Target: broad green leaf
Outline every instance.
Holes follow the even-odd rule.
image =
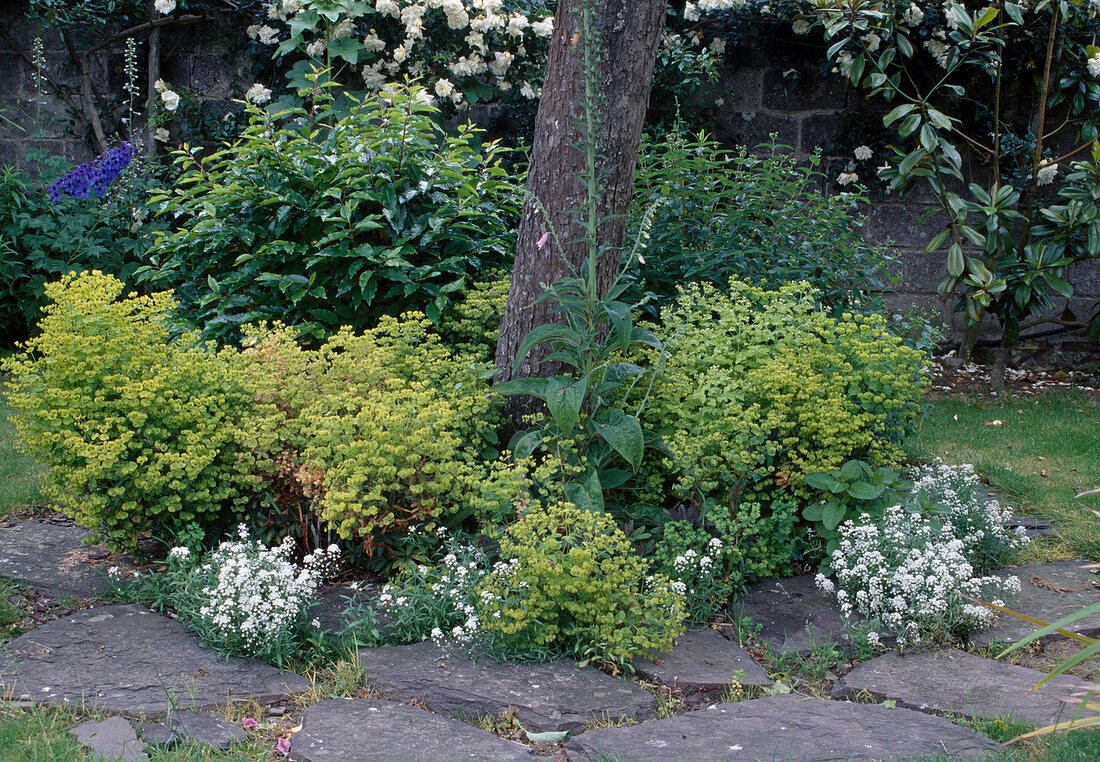
[[[634,416],[625,414],[618,410],[607,410],[593,424],[597,433],[637,471],[641,464],[644,450],[644,437],[639,419]]]
[[[537,346],[547,341],[562,341],[577,347],[582,344],[582,338],[578,333],[569,327],[554,323],[547,323],[534,328],[525,336],[517,350],[516,357],[513,367],[513,371],[517,370],[528,354]]]
[[[883,485],[878,485],[866,482],[856,482],[848,487],[848,494],[857,499],[862,500],[872,500],[880,497],[885,488]]]
[[[889,126],[894,122],[907,115],[915,109],[917,105],[910,103],[901,105],[888,112],[883,119],[884,126]]]
[[[830,531],[835,530],[847,515],[847,506],[837,502],[830,502],[824,506],[822,514],[822,525]]]
[[[567,435],[575,429],[585,397],[586,387],[584,380],[575,380],[569,377],[561,376],[549,379],[546,387],[545,400],[549,411],[560,431]]]

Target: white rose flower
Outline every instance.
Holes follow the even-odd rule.
[[[842,172],[837,179],[837,183],[842,186],[846,186],[850,184],[858,182],[859,178],[858,174],[850,172]]]
[[[872,158],[873,152],[871,148],[865,145],[861,145],[854,150],[854,156],[857,160],[864,161]]]
[[[1046,185],[1052,183],[1057,174],[1059,167],[1058,163],[1051,164],[1044,162],[1039,169],[1036,176],[1037,185]]]
[[[541,21],[535,22],[530,25],[532,30],[538,37],[548,37],[552,34],[554,26],[554,19],[551,15]]]
[[[258,106],[268,103],[271,99],[271,90],[256,82],[246,93],[246,100]]]
[[[795,34],[802,35],[808,34],[810,30],[810,24],[806,19],[798,18],[792,24],[792,30]]]
[[[258,38],[261,43],[265,45],[269,45],[272,44],[278,40],[278,31],[271,27],[264,25],[258,31]]]
[[[169,89],[165,89],[161,91],[160,96],[166,110],[173,112],[178,108],[180,100],[179,94]]]
[[[1087,68],[1091,76],[1100,78],[1100,52],[1087,60]]]
[[[176,7],[176,0],[155,0],[154,5],[155,10],[164,15],[170,14]]]
[[[454,90],[454,85],[447,79],[444,78],[437,81],[434,86],[434,91],[439,97],[443,98],[450,97]]]

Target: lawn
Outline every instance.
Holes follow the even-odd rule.
[[[1074,556],[1100,561],[1100,514],[1100,494],[1077,497],[1081,492],[1100,487],[1100,402],[1095,395],[1071,392],[990,400],[985,398],[953,397],[928,401],[928,412],[919,429],[913,452],[921,461],[939,457],[948,463],[971,463],[1003,501],[1017,509],[1018,513],[1054,521],[1060,538],[1035,543],[1031,553],[1042,560]]]
[[[17,438],[15,428],[8,418],[10,410],[5,401],[3,384],[0,382],[0,516],[34,507],[39,501],[40,470],[32,460],[18,450],[16,446]]]

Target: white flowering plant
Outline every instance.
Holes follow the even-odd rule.
[[[972,464],[948,465],[938,461],[916,466],[907,473],[912,485],[909,501],[910,510],[948,522],[957,536],[963,541],[967,558],[977,569],[985,571],[997,568],[1009,562],[1018,550],[1029,542],[1025,527],[1019,526],[1010,531],[1006,525],[1011,513],[1007,506],[1003,506],[985,492]]]
[[[464,645],[472,644],[478,631],[478,587],[489,573],[491,566],[487,555],[472,539],[453,534],[442,527],[437,530],[444,541],[439,561],[433,565],[415,565],[405,570],[384,587],[377,603],[379,609],[388,616],[388,641],[402,643],[418,642],[430,638],[442,645],[446,642],[457,642]]]
[[[827,593],[834,594],[845,616],[858,613],[895,633],[901,646],[955,641],[990,625],[996,612],[969,599],[978,597],[1004,607],[1004,598],[1019,591],[1019,581],[1016,577],[982,576],[1011,558],[1012,554],[1029,541],[1024,531],[1009,532],[1004,525],[1008,513],[996,501],[983,499],[972,467],[935,465],[917,467],[909,474],[914,486],[904,504],[892,505],[876,515],[865,514],[839,525],[839,541],[829,560],[836,581],[819,572],[816,584]]]
[[[654,555],[655,569],[673,581],[676,588],[684,595],[687,620],[701,624],[714,615],[729,599],[733,590],[723,557],[724,544],[722,539],[685,521],[670,521],[664,525],[662,539],[657,545]]]
[[[944,228],[927,243],[927,252],[946,251],[946,274],[938,287],[941,293],[961,292],[955,308],[964,312],[973,337],[986,312],[1001,324],[1002,350],[994,385],[1003,385],[1003,369],[1008,350],[1017,343],[1022,324],[1042,323],[1053,310],[1055,293],[1069,300],[1073,288],[1062,278],[1065,267],[1075,261],[1096,257],[1100,230],[1100,80],[1100,49],[1095,45],[1098,5],[1093,2],[984,3],[949,0],[930,5],[869,0],[809,0],[802,31],[809,32],[810,22],[821,23],[834,71],[872,96],[879,96],[890,106],[882,124],[895,133],[891,153],[876,172],[893,189],[905,193],[923,179],[937,200]],[[964,154],[993,169],[986,184],[971,182]],[[855,182],[862,151],[857,150],[840,182]],[[1019,72],[1039,71],[1038,87],[1019,87]],[[1100,337],[1100,314],[1089,327],[1094,338]],[[1034,102],[1008,107],[1010,91],[1014,102],[1030,96]],[[1055,195],[1043,189],[1061,181]]]
[[[183,544],[170,551],[162,585],[168,592],[168,600],[179,616],[211,646],[227,654],[254,656],[282,666],[298,654],[310,628],[316,629],[319,623],[306,621],[308,606],[321,583],[336,570],[341,553],[336,545],[307,554],[299,564],[292,560],[293,539],[289,538],[279,545],[270,548],[252,537],[242,523],[235,538],[223,541],[205,557]]]

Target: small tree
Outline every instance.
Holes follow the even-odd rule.
[[[883,119],[897,134],[894,160],[878,173],[902,193],[922,178],[933,192],[947,221],[926,247],[928,252],[946,249],[946,274],[938,289],[944,294],[959,291],[958,309],[964,311],[972,340],[985,312],[996,318],[1001,329],[1001,347],[994,373],[994,386],[1001,386],[1009,350],[1018,342],[1021,330],[1049,320],[1053,292],[1070,298],[1073,288],[1061,277],[1068,263],[1100,255],[1100,147],[1096,141],[1100,100],[1100,48],[1095,47],[1095,12],[1088,3],[1042,0],[1030,8],[1003,0],[990,5],[949,2],[927,12],[915,4],[886,5],[868,0],[813,0],[830,45],[828,52],[838,71],[856,85],[894,105]],[[964,174],[964,151],[989,168],[989,184],[968,182]],[[1016,72],[1037,71],[1034,88]],[[1092,337],[1100,339],[1100,315],[1090,325]],[[1065,172],[1065,164],[1091,150],[1092,160],[1075,160]],[[1055,195],[1042,188],[1062,178]],[[962,120],[966,112],[976,113],[978,119]]]

